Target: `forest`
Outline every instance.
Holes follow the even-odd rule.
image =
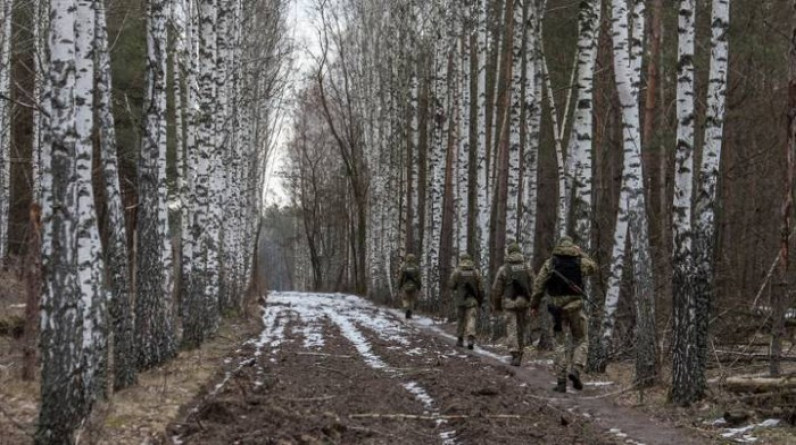
[[[12,430],[11,443],[183,443],[391,443],[525,443],[619,443],[625,433],[639,443],[711,443],[717,436],[740,442],[764,427],[778,425],[775,432],[749,438],[767,443],[790,443],[796,411],[793,286],[794,184],[796,180],[796,0],[0,0],[0,387],[0,430]],[[566,235],[598,264],[597,273],[584,284],[583,313],[589,319],[585,398],[547,396],[555,339],[552,317],[543,309],[522,332],[529,360],[510,375],[523,381],[523,397],[506,390],[493,374],[503,372],[509,327],[491,294],[477,312],[477,352],[447,352],[457,316],[456,296],[447,283],[465,253],[472,257],[489,293],[515,242],[531,270],[538,271]],[[416,256],[423,279],[415,321],[397,319],[403,267],[409,255]],[[502,436],[496,420],[524,419],[527,400],[551,429],[539,438],[519,424]],[[455,401],[457,375],[466,382],[468,365],[476,367],[486,385]],[[373,395],[395,391],[394,402],[381,406]],[[609,409],[588,400],[614,400],[623,408]],[[360,385],[339,376],[353,373],[371,383]],[[645,414],[667,425],[657,431]],[[284,200],[270,200],[276,187]]]

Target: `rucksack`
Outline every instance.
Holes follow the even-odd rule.
[[[528,281],[528,275],[526,267],[524,264],[512,264],[507,267],[508,270],[509,286],[508,286],[511,291],[509,296],[512,300],[518,297],[523,297],[528,298],[531,293],[531,287]]]
[[[463,301],[470,297],[478,298],[478,292],[477,288],[476,275],[475,271],[471,270],[462,270],[459,275],[461,280],[458,286],[459,297]]]
[[[406,291],[416,291],[419,287],[419,281],[417,275],[419,271],[416,267],[408,267],[404,269],[404,278],[403,289]]]

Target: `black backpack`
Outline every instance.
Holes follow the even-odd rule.
[[[476,272],[473,270],[462,270],[459,275],[461,280],[458,286],[459,296],[463,301],[470,297],[478,298],[478,292],[476,280]]]
[[[508,272],[510,294],[509,297],[513,300],[519,297],[529,297],[531,293],[531,286],[528,279],[528,275],[526,265],[519,263],[521,264],[511,264],[507,266]]]

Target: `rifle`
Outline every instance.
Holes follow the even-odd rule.
[[[586,300],[589,304],[593,304],[593,302],[589,295],[579,286],[566,277],[554,268],[552,268],[552,272],[566,283],[570,288],[572,290],[578,294]]]

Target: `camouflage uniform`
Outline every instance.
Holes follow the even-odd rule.
[[[483,288],[482,279],[469,254],[462,254],[459,266],[454,270],[449,280],[449,286],[453,293],[457,310],[457,346],[463,346],[464,337],[467,337],[469,350],[473,348],[476,331],[476,324],[478,309],[483,302]]]
[[[534,281],[532,269],[526,264],[518,244],[512,243],[508,248],[506,263],[499,269],[492,288],[492,302],[495,310],[503,310],[505,314],[507,327],[507,343],[512,356],[512,365],[519,366],[521,362],[524,345],[524,336],[528,322],[528,311],[532,285]]]
[[[533,310],[537,310],[545,291],[550,295],[550,303],[548,309],[554,317],[554,333],[556,343],[554,365],[558,383],[555,389],[561,392],[566,392],[566,378],[568,373],[575,389],[582,389],[580,375],[584,368],[588,353],[588,322],[584,312],[581,292],[585,285],[584,279],[597,271],[597,265],[593,260],[581,252],[570,237],[563,237],[553,251],[553,256],[545,262],[536,278],[531,306]],[[568,351],[566,339],[567,330],[571,333],[573,352]],[[554,270],[558,271],[566,280],[562,279]]]
[[[413,254],[408,254],[404,264],[400,271],[398,281],[398,286],[401,291],[402,299],[402,306],[406,313],[406,319],[411,318],[412,312],[414,311],[417,295],[422,285],[420,270]]]

